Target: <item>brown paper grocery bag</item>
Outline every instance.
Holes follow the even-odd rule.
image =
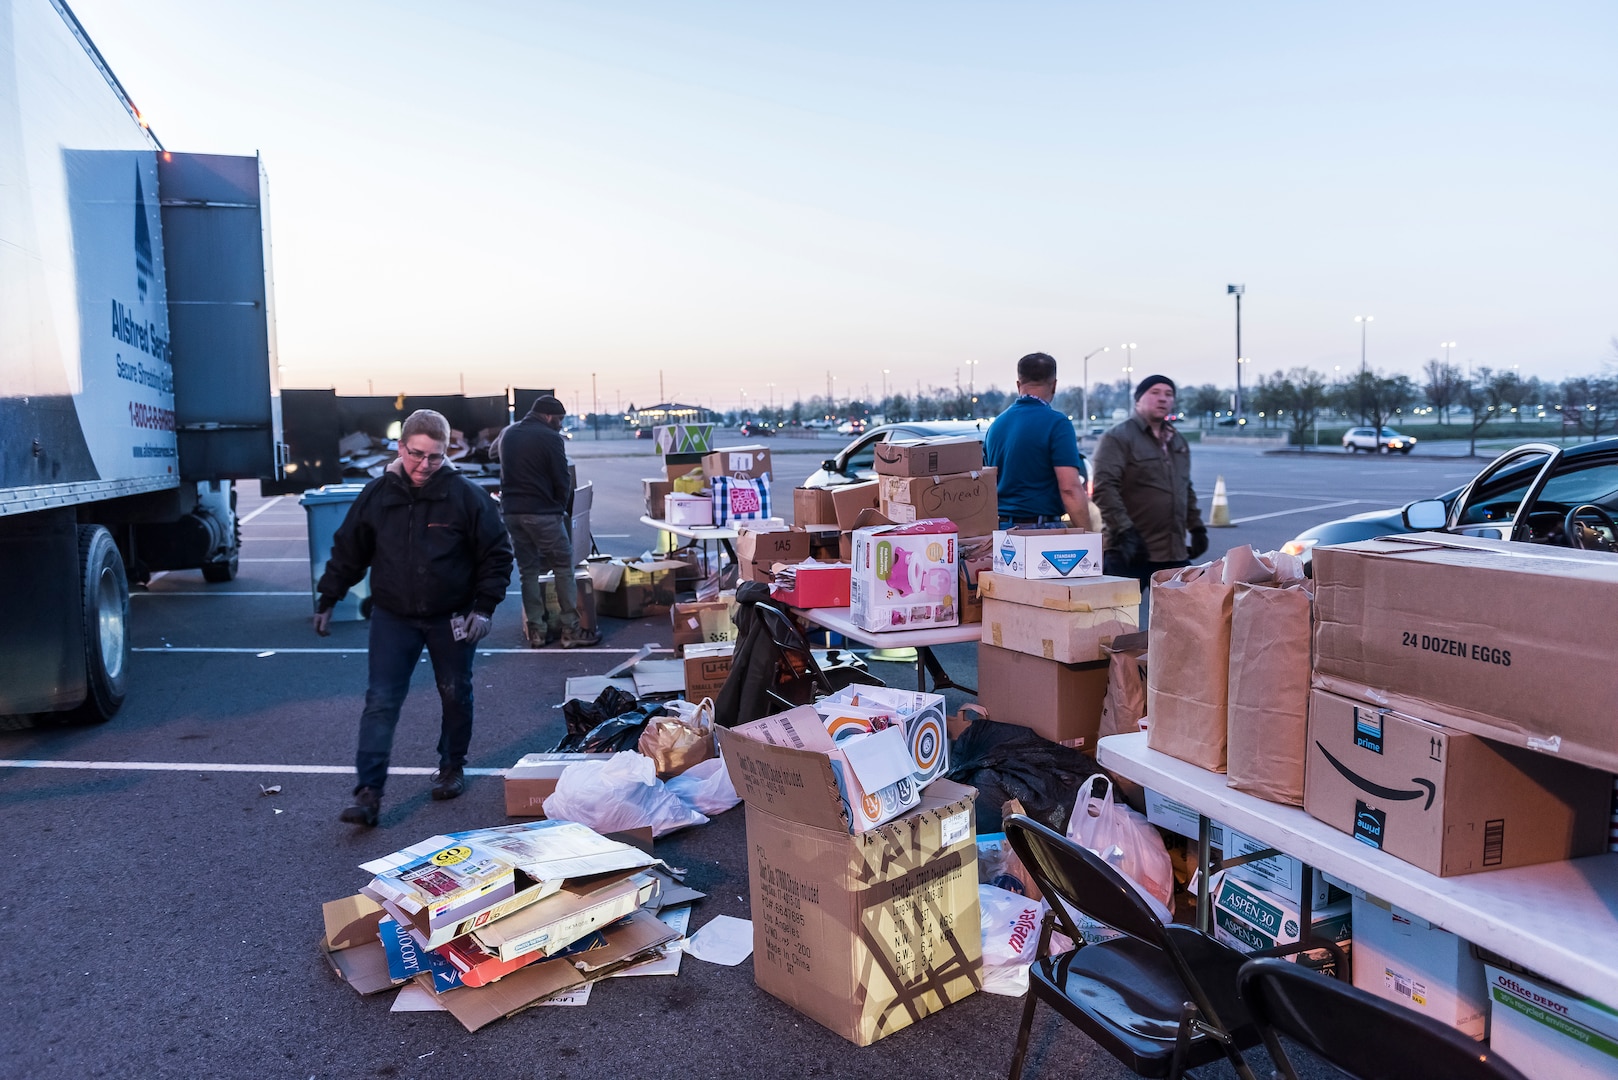
[[[1227,785],[1268,801],[1302,806],[1307,711],[1311,666],[1311,624],[1312,582],[1298,581],[1275,586],[1236,584],[1233,595],[1230,638]]]
[[[1226,768],[1227,702],[1233,586],[1225,584],[1225,559],[1203,565],[1160,571],[1152,576],[1148,638],[1149,665],[1147,682],[1148,746],[1206,769],[1223,773]]]
[[[1146,680],[1148,631],[1119,635],[1100,647],[1109,659],[1108,686],[1102,708],[1098,737],[1139,731],[1139,720],[1146,715]]]

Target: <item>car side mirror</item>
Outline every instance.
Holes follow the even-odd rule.
[[[1402,516],[1407,527],[1416,531],[1425,531],[1445,528],[1448,520],[1448,511],[1442,500],[1424,500],[1411,503],[1405,507]]]
[[[835,459],[825,459],[822,463],[821,468],[828,472],[840,472]]]

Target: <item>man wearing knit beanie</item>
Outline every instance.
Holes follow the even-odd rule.
[[[1104,572],[1108,575],[1137,577],[1145,588],[1156,570],[1183,566],[1207,552],[1208,539],[1191,481],[1189,445],[1167,419],[1175,410],[1176,385],[1169,377],[1154,374],[1146,377],[1136,386],[1134,414],[1102,435],[1093,460],[1093,497],[1105,521]]]

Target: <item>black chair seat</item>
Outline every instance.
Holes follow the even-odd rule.
[[[1165,952],[1137,939],[1122,937],[1037,962],[1030,971],[1036,994],[1142,1076],[1164,1076],[1168,1070],[1186,999],[1186,988]],[[1259,1036],[1235,992],[1236,974],[1247,957],[1187,927],[1165,926],[1241,1048],[1258,1044]],[[1212,1037],[1199,1033],[1192,1036],[1187,1064],[1192,1067],[1226,1057],[1224,1049]]]

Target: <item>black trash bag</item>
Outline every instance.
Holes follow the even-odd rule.
[[[606,721],[635,709],[640,704],[635,695],[618,688],[609,686],[604,689],[593,703],[572,699],[563,704],[563,713],[567,731],[567,737],[564,742],[582,737]]]
[[[585,753],[613,753],[637,749],[640,738],[651,716],[662,712],[662,705],[655,703],[647,703],[641,707],[604,722],[578,739],[576,744],[559,746],[557,750]]]
[[[948,779],[977,788],[977,828],[980,833],[1002,832],[1002,805],[1009,799],[1019,799],[1026,814],[1060,832],[1064,831],[1085,779],[1102,771],[1091,758],[1080,751],[1048,741],[1027,728],[998,722],[979,716],[951,743]]]

